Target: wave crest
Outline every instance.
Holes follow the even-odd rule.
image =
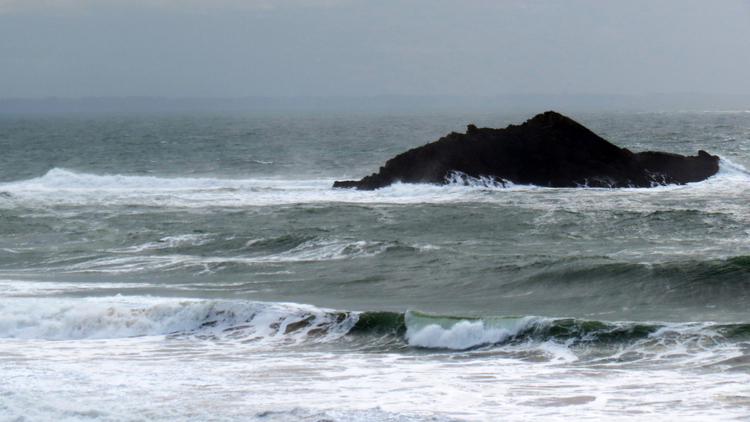
[[[325,310],[307,305],[219,300],[175,300],[134,297],[128,298],[116,297],[112,298],[62,299],[6,299],[0,307],[0,338],[15,338],[61,340],[84,339],[110,339],[143,336],[190,336],[207,339],[216,339],[293,344],[304,342],[330,340],[345,335],[357,321],[357,314]]]
[[[405,337],[410,345],[427,348],[443,348],[457,350],[463,350],[479,346],[501,343],[517,336],[533,327],[544,319],[536,317],[511,317],[473,318],[442,316],[434,316],[418,312],[410,311],[405,314],[406,332]]]

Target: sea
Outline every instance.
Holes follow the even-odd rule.
[[[750,111],[633,111],[559,110],[620,147],[695,155],[700,148],[721,157],[720,173],[700,183],[624,189],[580,188],[563,189],[494,184],[484,179],[456,178],[446,185],[399,184],[373,191],[331,188],[334,180],[357,179],[377,171],[391,157],[474,124],[482,128],[519,124],[544,110],[379,111],[286,111],[227,114],[3,115],[0,125],[0,421],[394,421],[725,421],[750,419],[750,155]]]

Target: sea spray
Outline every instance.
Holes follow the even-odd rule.
[[[540,322],[541,318],[529,317],[511,317],[473,318],[430,315],[418,312],[411,311],[406,313],[405,320],[407,330],[405,336],[410,345],[428,348],[441,348],[463,350],[484,345],[502,343],[521,334]]]
[[[218,339],[251,340],[271,343],[281,341],[288,344],[310,341],[332,340],[346,334],[357,321],[357,315],[347,312],[335,312],[304,305],[239,301],[191,300],[174,300],[145,297],[110,297],[78,300],[66,299],[39,299],[13,298],[5,299],[0,306],[0,338],[46,339],[52,340],[99,339],[112,339],[145,336],[197,336],[207,339]]]

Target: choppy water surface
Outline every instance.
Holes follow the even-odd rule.
[[[694,155],[700,148],[722,157],[720,174],[702,183],[646,189],[550,189],[525,186],[497,187],[479,182],[444,186],[397,185],[371,192],[331,189],[334,180],[368,175],[394,155],[471,124],[499,127],[529,119],[533,113],[346,113],[317,115],[47,117],[0,119],[0,263],[0,369],[6,382],[0,384],[0,415],[9,420],[498,420],[622,420],[652,417],[686,420],[728,420],[745,417],[750,409],[750,299],[746,298],[750,280],[750,179],[744,166],[750,164],[750,112],[616,113],[567,113],[615,144],[636,151],[655,149]]]

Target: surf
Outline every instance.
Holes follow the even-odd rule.
[[[743,344],[750,340],[750,323],[612,321],[534,316],[462,316],[426,313],[413,310],[405,312],[331,310],[306,304],[233,300],[170,299],[142,296],[115,296],[83,299],[6,297],[0,305],[0,338],[10,339],[79,341],[149,337],[162,338],[166,341],[183,339],[202,342],[229,342],[267,349],[323,344],[338,348],[367,348],[407,354],[409,349],[443,353],[447,351],[477,353],[493,353],[522,360],[532,356],[546,356],[546,361],[582,362],[618,365],[699,361],[701,365],[716,365],[743,354]]]

